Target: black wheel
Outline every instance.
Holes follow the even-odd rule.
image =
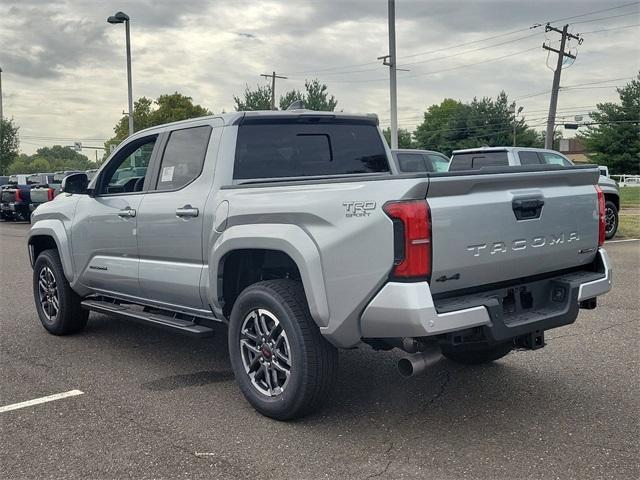
[[[605,201],[605,237],[607,240],[613,238],[617,232],[618,224],[618,210],[614,202],[610,201]]]
[[[36,307],[40,319],[46,330],[55,335],[66,335],[81,331],[86,325],[90,313],[81,307],[81,299],[71,288],[64,274],[60,258],[56,249],[44,250],[37,258],[33,270],[33,290]]]
[[[257,411],[266,416],[280,420],[286,420],[304,416],[318,409],[327,398],[333,386],[337,370],[338,356],[336,348],[323,338],[309,311],[302,286],[293,280],[284,279],[259,282],[248,287],[239,295],[233,307],[230,320],[228,341],[230,358],[235,377],[245,397]]]
[[[492,362],[506,356],[513,348],[513,342],[512,341],[495,345],[481,344],[472,344],[452,346],[451,345],[441,346],[442,354],[448,359],[457,363],[468,365],[475,365]]]

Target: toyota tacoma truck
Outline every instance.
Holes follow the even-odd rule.
[[[61,195],[36,209],[28,238],[36,310],[45,329],[58,336],[81,331],[93,311],[196,336],[210,336],[218,323],[226,324],[231,367],[244,397],[262,414],[281,420],[299,417],[316,410],[329,395],[336,376],[339,349],[367,344],[381,350],[400,348],[407,353],[397,365],[404,375],[416,374],[442,357],[467,365],[495,361],[515,348],[536,349],[544,346],[544,331],[575,322],[580,308],[596,308],[596,298],[611,289],[611,265],[604,248],[604,198],[597,188],[598,168],[593,166],[537,166],[434,173],[403,174],[394,167],[376,116],[300,110],[276,112],[236,112],[158,126],[133,134],[110,155],[90,183],[83,172],[64,178]]]
[[[487,165],[497,166],[539,165],[543,164],[569,166],[574,165],[567,157],[556,151],[547,149],[524,147],[484,147],[478,148],[453,151],[449,171],[476,169]],[[618,228],[618,213],[620,206],[620,194],[618,186],[615,181],[608,177],[608,168],[600,166],[599,170],[600,176],[597,183],[604,195],[605,205],[605,236],[607,240],[614,237]]]

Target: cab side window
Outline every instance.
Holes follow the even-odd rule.
[[[192,182],[201,174],[212,128],[208,125],[178,130],[171,132],[165,148],[155,189],[156,191],[177,190]]]
[[[420,172],[425,172],[429,171],[425,162],[423,155],[419,153],[397,153],[396,156],[398,163],[398,167],[401,172],[413,173]]]
[[[537,151],[519,151],[518,154],[520,161],[521,165],[539,165],[542,163]]]
[[[118,194],[138,192],[142,191],[149,164],[157,139],[157,135],[138,139],[125,146],[110,163],[104,172],[98,186],[98,194]]]

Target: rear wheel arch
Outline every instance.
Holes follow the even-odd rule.
[[[225,274],[231,271],[229,260],[237,257],[229,257],[235,251],[253,252],[272,252],[263,254],[268,266],[273,264],[272,260],[277,257],[280,267],[286,264],[292,268],[281,270],[279,275],[264,277],[253,276],[254,283],[263,279],[293,278],[299,281],[303,288],[311,315],[318,326],[325,327],[329,321],[329,308],[320,253],[315,243],[308,233],[298,226],[286,224],[243,224],[227,228],[221,236],[212,241],[212,247],[209,254],[207,280],[203,284],[203,292],[216,315],[228,319],[232,306],[233,295],[228,296],[229,288],[224,292]],[[247,286],[252,283],[244,282]],[[283,271],[289,275],[282,275]],[[255,266],[255,262],[249,264]]]
[[[240,293],[249,286],[262,281],[280,279],[289,279],[299,282],[304,287],[299,268],[295,261],[286,253],[280,250],[252,248],[243,248],[229,251],[220,259],[218,267],[218,285],[217,292],[219,301],[225,317],[229,318],[233,306]]]
[[[612,193],[605,193],[604,195],[605,201],[611,201],[615,206],[618,211],[620,208],[620,201],[619,196]]]

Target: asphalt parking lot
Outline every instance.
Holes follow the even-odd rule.
[[[54,338],[41,327],[33,305],[26,241],[27,224],[0,222],[0,369],[0,407],[74,389],[84,393],[52,402],[0,413],[0,478],[250,478],[254,479],[377,478],[489,479],[504,478],[640,478],[640,408],[639,299],[640,241],[610,243],[607,247],[614,264],[614,291],[601,299],[598,310],[582,311],[576,324],[547,333],[547,348],[533,352],[515,352],[490,366],[461,367],[443,359],[423,376],[405,380],[396,371],[397,353],[379,353],[367,348],[341,352],[339,380],[334,396],[320,414],[295,422],[281,423],[260,416],[246,403],[233,380],[222,326],[212,339],[194,339],[94,314],[83,334]]]

